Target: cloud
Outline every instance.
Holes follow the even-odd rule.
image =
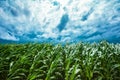
[[[0,3],[0,39],[8,40],[21,41],[38,41],[42,42],[47,41],[62,42],[66,42],[89,41],[91,42],[103,40],[107,40],[111,42],[119,42],[120,40],[120,1],[118,0],[111,1],[105,0],[98,1],[94,0],[84,0],[86,1],[78,0],[26,0],[21,2],[20,0],[15,0],[14,2],[10,0],[1,0]]]
[[[10,32],[6,31],[4,28],[0,27],[0,31],[1,29],[0,34],[0,39],[7,40],[18,41],[19,39],[15,37],[15,35]]]

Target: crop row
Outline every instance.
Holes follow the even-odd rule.
[[[59,45],[45,44],[32,44],[34,43],[26,44],[1,44],[0,47],[0,80],[120,80],[120,44],[114,44],[103,41],[99,43],[82,43],[82,42],[75,44],[67,44],[63,46],[64,45],[57,44]]]

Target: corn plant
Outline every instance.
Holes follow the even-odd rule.
[[[57,44],[55,45],[47,43],[35,43],[15,44],[0,44],[0,80],[120,80],[120,45],[118,42],[117,44],[109,43],[105,41],[102,41],[98,43],[84,43],[82,42],[74,44],[64,44],[66,45]]]

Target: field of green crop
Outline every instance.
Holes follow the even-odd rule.
[[[82,43],[82,42],[75,44],[67,44],[63,46],[59,45],[61,44],[56,45],[48,44],[47,43],[41,44],[34,43],[22,44],[0,44],[0,80],[120,80],[120,44],[114,44],[103,41],[99,43]]]

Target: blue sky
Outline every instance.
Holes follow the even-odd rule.
[[[110,42],[120,43],[120,0],[13,0],[0,0],[0,43],[5,42],[12,42],[10,41],[17,42],[27,42],[31,41],[40,42],[78,42],[80,41],[95,42],[103,40],[106,40]]]

